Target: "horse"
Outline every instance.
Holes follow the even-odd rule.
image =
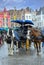
[[[41,51],[41,42],[43,42],[44,40],[44,38],[43,38],[40,30],[34,28],[30,28],[31,32],[30,33],[31,37],[31,41],[33,41],[36,45],[37,50],[37,54],[38,56]]]
[[[14,44],[13,45],[14,34],[13,36],[14,31],[12,29],[8,29],[6,41],[8,43],[10,52],[10,55],[13,55],[13,50],[14,46],[13,48]]]

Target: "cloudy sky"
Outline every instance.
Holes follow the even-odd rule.
[[[29,7],[33,9],[39,9],[39,8],[44,6],[44,0],[0,0],[0,10],[1,10],[5,7],[8,9],[13,9],[15,6],[17,9],[26,8],[24,7]]]

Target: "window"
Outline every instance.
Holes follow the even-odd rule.
[[[28,16],[26,16],[26,19],[28,19]]]
[[[6,24],[8,27],[8,18],[6,18]]]
[[[30,15],[29,18],[30,20]]]
[[[6,22],[8,22],[8,18],[6,18]]]
[[[22,16],[23,21],[24,20],[24,16]]]
[[[4,21],[5,21],[3,17],[3,26],[5,26]]]

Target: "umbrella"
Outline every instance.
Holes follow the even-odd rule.
[[[13,22],[21,24],[30,24],[34,25],[32,21],[30,20],[13,20],[10,22]]]
[[[5,31],[8,31],[8,28],[4,28]]]
[[[0,28],[1,31],[5,30],[3,29],[5,28]]]
[[[25,19],[24,24],[30,24],[34,25],[34,23],[30,20],[26,20]]]
[[[12,20],[11,22],[22,24],[23,24],[23,20]]]

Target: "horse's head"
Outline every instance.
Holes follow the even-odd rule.
[[[40,30],[33,28],[31,30],[31,34],[36,37],[41,36],[41,34]]]
[[[31,38],[34,39],[38,37],[39,36],[41,36],[41,33],[38,29],[34,28],[30,28],[31,32],[30,33]]]

